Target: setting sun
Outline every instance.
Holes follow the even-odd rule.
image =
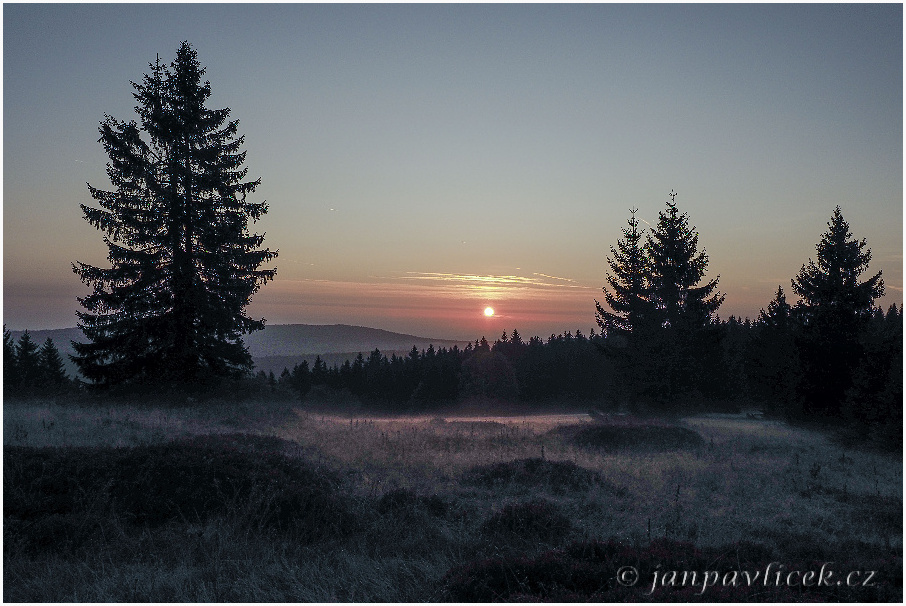
[[[486,307],[484,310],[484,315],[488,317],[490,317],[494,315],[494,309],[490,307]]]

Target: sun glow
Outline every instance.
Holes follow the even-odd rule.
[[[494,315],[494,309],[490,307],[486,307],[484,310],[484,315],[488,317],[490,317]]]

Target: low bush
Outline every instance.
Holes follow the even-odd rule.
[[[50,448],[4,447],[4,527],[16,528],[16,536],[8,537],[38,549],[58,539],[64,540],[96,519],[115,517],[131,525],[156,527],[170,522],[203,523],[215,517],[231,516],[258,531],[270,528],[292,531],[299,540],[307,541],[341,533],[353,526],[353,518],[338,492],[338,482],[330,473],[284,454],[293,445],[277,438],[237,434],[204,436],[163,444],[123,448]]]
[[[695,448],[705,445],[704,439],[696,432],[688,428],[654,421],[629,418],[609,421],[605,423],[563,426],[551,430],[555,435],[559,435],[576,446],[613,452],[624,450],[635,450],[656,451]]]
[[[553,461],[537,458],[528,458],[506,462],[476,466],[468,470],[462,477],[462,482],[467,485],[497,489],[509,486],[534,489],[545,488],[554,494],[562,494],[568,491],[585,491],[593,486],[603,484],[603,480],[599,474],[591,470],[581,467],[570,461]]]

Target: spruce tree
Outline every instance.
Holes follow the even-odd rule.
[[[629,227],[622,229],[623,237],[617,243],[616,248],[610,247],[611,256],[606,259],[612,273],[608,272],[606,280],[610,288],[603,287],[604,299],[612,311],[608,311],[596,299],[596,321],[606,335],[611,335],[618,331],[631,332],[640,326],[644,318],[648,317],[648,297],[649,267],[642,241],[643,232],[638,229],[638,221],[635,216],[637,209],[630,209],[631,217],[628,221]]]
[[[792,322],[792,308],[788,302],[781,286],[779,285],[774,299],[770,302],[766,311],[762,309],[757,320],[761,325],[780,330],[788,330]]]
[[[15,344],[11,334],[4,323],[3,328],[3,387],[4,393],[8,395],[13,393],[19,387],[19,375]]]
[[[886,316],[878,309],[875,316],[862,332],[860,340],[863,350],[860,366],[853,371],[852,387],[848,390],[842,412],[850,434],[866,439],[870,439],[887,448],[902,451],[903,387],[903,323],[895,305],[891,305]]]
[[[291,383],[299,398],[303,398],[311,389],[311,374],[309,371],[307,360],[303,360],[300,364],[295,365],[291,374]]]
[[[652,345],[651,390],[662,405],[669,403],[674,406],[676,397],[709,390],[712,384],[708,376],[721,356],[719,327],[713,325],[713,316],[724,300],[724,295],[716,291],[719,276],[699,286],[705,274],[709,260],[705,250],[698,251],[698,235],[695,227],[690,225],[687,213],[680,213],[675,202],[676,193],[671,191],[665,210],[660,212],[658,222],[646,239],[645,250],[650,262],[650,301],[654,309],[653,315],[662,330],[658,331],[656,345]]]
[[[651,299],[658,310],[661,321],[667,326],[678,326],[703,327],[710,323],[713,315],[726,297],[715,290],[718,284],[719,276],[698,287],[705,274],[709,260],[705,250],[698,252],[698,235],[694,226],[690,227],[688,214],[679,212],[675,200],[677,193],[671,192],[666,210],[660,212],[658,224],[647,237],[646,250],[650,260],[650,277]]]
[[[860,343],[860,334],[868,324],[875,310],[874,301],[885,294],[881,271],[861,282],[859,277],[867,270],[871,257],[866,241],[853,239],[839,206],[837,206],[817,247],[817,261],[809,260],[792,282],[793,291],[802,298],[796,309],[801,323],[798,344],[803,375],[798,391],[802,407],[801,414],[832,419],[839,417],[846,392],[852,385],[853,372],[859,365],[863,349]]]
[[[19,387],[22,392],[33,393],[42,387],[41,380],[40,363],[37,344],[32,339],[27,329],[17,342],[16,355],[19,379]]]
[[[602,387],[619,398],[626,399],[631,407],[635,407],[641,398],[651,395],[654,385],[648,372],[651,359],[657,346],[657,323],[650,300],[650,266],[642,240],[643,234],[636,216],[637,209],[631,209],[627,227],[622,229],[623,237],[618,240],[616,247],[610,246],[611,256],[606,259],[610,269],[606,276],[607,284],[603,288],[604,298],[610,310],[606,309],[599,301],[595,300],[597,322],[606,338],[599,343],[599,348],[612,362],[619,376],[613,384]]]
[[[762,309],[754,326],[754,334],[749,353],[749,374],[753,395],[763,402],[764,411],[769,414],[779,414],[789,410],[795,398],[795,389],[799,375],[799,361],[795,341],[795,326],[793,309],[787,301],[783,288],[779,285],[774,298],[769,304],[766,310]]]
[[[49,392],[58,392],[66,388],[71,383],[66,373],[62,358],[52,339],[48,337],[41,348],[38,353],[40,371],[45,390]]]
[[[267,212],[267,205],[246,200],[261,180],[246,180],[244,137],[237,136],[238,120],[228,120],[230,109],[208,109],[211,84],[200,80],[204,72],[192,47],[184,41],[169,68],[156,61],[140,83],[132,83],[140,123],[120,121],[108,116],[100,127],[101,141],[110,159],[107,172],[114,189],[108,192],[88,185],[98,208],[81,205],[86,221],[104,233],[111,267],[101,268],[78,262],[72,268],[94,290],[78,300],[87,311],[78,311],[79,325],[89,343],[73,343],[76,353],[73,358],[84,377],[98,384],[152,381],[190,382],[208,376],[225,376],[248,372],[252,361],[240,335],[263,328],[264,321],[247,317],[244,309],[260,286],[274,277],[276,269],[258,269],[264,263],[276,257],[276,252],[261,248],[264,236],[250,233],[247,226]]]
[[[320,385],[326,383],[328,371],[326,363],[321,358],[319,354],[314,361],[311,373],[311,385]]]
[[[840,208],[837,206],[820,241],[816,246],[818,263],[810,259],[792,282],[793,291],[802,298],[801,309],[804,313],[803,321],[810,325],[830,321],[840,322],[842,327],[854,331],[875,312],[874,300],[884,295],[884,285],[881,271],[863,282],[859,282],[859,276],[866,271],[871,260],[871,252],[865,239],[854,240]]]

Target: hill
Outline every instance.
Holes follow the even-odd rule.
[[[428,338],[365,327],[338,324],[330,325],[289,324],[268,326],[263,330],[246,336],[246,343],[253,358],[276,356],[312,355],[351,352],[361,352],[366,354],[376,348],[382,351],[408,351],[414,346],[421,350],[433,344],[435,348],[458,346],[463,347],[467,343],[460,341]]]
[[[435,348],[458,346],[463,348],[467,342],[422,337],[371,328],[338,324],[329,325],[289,324],[266,326],[264,330],[246,336],[245,340],[257,369],[280,371],[285,366],[291,367],[305,358],[313,362],[315,355],[320,355],[330,364],[353,358],[360,352],[367,354],[377,348],[388,354],[408,352],[414,346],[421,350],[433,344]],[[75,375],[76,369],[67,356],[74,353],[70,341],[84,341],[84,336],[78,328],[28,331],[39,347],[49,336],[59,349],[69,375]],[[18,340],[25,331],[11,331],[14,342]]]

